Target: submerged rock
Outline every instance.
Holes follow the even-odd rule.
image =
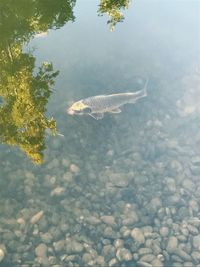
[[[43,217],[44,211],[41,211],[37,213],[30,219],[30,222],[31,224],[35,224]]]
[[[130,251],[128,249],[124,248],[119,248],[116,253],[116,256],[119,261],[131,261],[132,259],[132,255]]]
[[[5,256],[5,252],[1,247],[0,250],[0,262],[2,262],[4,260]]]
[[[105,216],[101,216],[100,220],[101,219],[105,224],[107,224],[111,226],[115,226],[116,225],[115,220],[116,219],[112,216],[107,216],[109,215]]]
[[[131,232],[131,236],[135,242],[140,243],[138,244],[143,244],[145,242],[145,238],[143,233],[142,230],[141,230],[138,228],[134,228]]]
[[[173,253],[176,248],[177,250],[178,242],[178,241],[176,237],[174,236],[170,236],[172,237],[169,237],[166,249],[169,253]]]

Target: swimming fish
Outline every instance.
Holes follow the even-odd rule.
[[[148,79],[145,83],[144,88],[141,90],[134,92],[120,93],[108,95],[99,95],[86,98],[78,101],[72,104],[67,111],[68,114],[73,115],[75,114],[80,115],[85,115],[85,114],[90,116],[97,120],[101,119],[103,118],[105,113],[120,113],[121,111],[120,107],[126,104],[131,103],[135,103],[139,99],[147,96],[147,87]]]

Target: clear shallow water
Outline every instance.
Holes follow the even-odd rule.
[[[47,36],[38,37],[23,45],[22,40],[31,32],[16,25],[16,29],[7,30],[1,44],[1,66],[2,70],[1,89],[2,106],[6,96],[10,104],[1,123],[1,136],[4,142],[0,148],[1,167],[0,178],[1,188],[1,215],[0,224],[2,249],[5,253],[5,258],[0,264],[4,266],[144,266],[148,263],[152,266],[196,266],[200,265],[199,178],[200,172],[199,137],[199,112],[198,108],[199,88],[199,3],[195,1],[166,1],[162,3],[151,1],[133,2],[124,14],[125,22],[117,24],[114,32],[110,32],[106,24],[107,18],[97,16],[97,4],[89,0],[83,3],[77,3],[74,9],[75,21],[67,23],[56,30],[49,30]],[[136,90],[141,89],[147,76],[149,78],[148,97],[133,105],[124,106],[121,114],[107,115],[103,120],[97,121],[89,117],[76,117],[67,115],[64,110],[75,100],[94,95]],[[34,80],[32,74],[37,75],[39,69],[34,69],[32,61],[35,57],[38,68],[43,62],[52,62],[54,72],[59,71],[58,76],[44,79],[39,75]],[[24,143],[27,145],[24,150],[32,156],[37,154],[38,143],[41,152],[45,144],[44,164],[36,165],[22,152]],[[21,132],[26,133],[23,122],[30,121],[35,116],[34,124],[26,126],[31,130],[25,135],[16,135],[6,122],[16,118],[15,122]],[[52,136],[48,133],[44,135],[44,131],[49,125],[47,119],[52,117],[56,120],[58,132],[65,136]],[[32,101],[30,96],[38,96],[34,88],[44,88],[36,102]],[[21,149],[4,144],[9,141],[21,143]],[[52,79],[56,79],[50,94],[46,85]],[[22,98],[15,97],[15,88],[20,88]],[[46,106],[46,117],[40,117],[36,110],[44,111]],[[52,74],[50,66],[46,64],[44,70]],[[33,103],[41,103],[36,109],[31,109]],[[39,23],[44,32],[49,28]],[[8,54],[9,60],[4,56],[4,50]],[[12,105],[13,98],[19,105]],[[26,103],[23,99],[27,99],[29,105],[20,105]],[[23,118],[24,112],[31,115]],[[30,95],[25,95],[30,87]],[[17,113],[21,106],[23,111]],[[51,7],[44,7],[49,11]],[[9,112],[15,108],[16,112]]]

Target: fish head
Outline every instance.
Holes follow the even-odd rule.
[[[80,101],[73,103],[69,109],[67,111],[68,114],[72,115],[76,114],[80,115],[89,114],[93,111],[92,110],[87,104],[83,103],[84,102],[80,100]]]

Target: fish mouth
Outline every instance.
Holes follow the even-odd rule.
[[[67,110],[67,113],[70,115],[83,115],[84,113],[82,111],[74,110],[70,108]]]
[[[70,115],[74,115],[75,113],[75,111],[69,108],[68,110],[67,108],[67,113]]]

